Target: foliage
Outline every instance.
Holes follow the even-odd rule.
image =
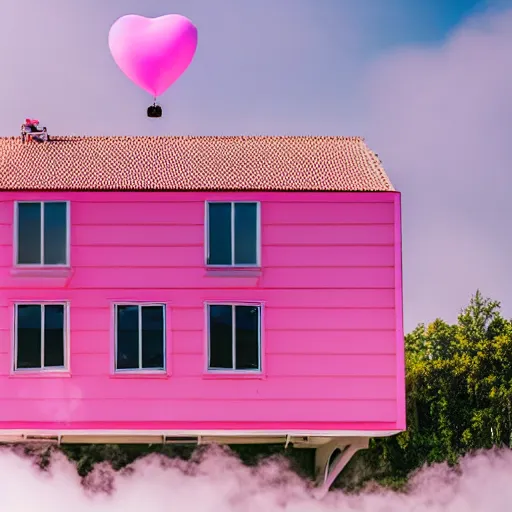
[[[512,440],[512,322],[503,318],[500,312],[500,303],[483,297],[479,290],[461,312],[455,325],[450,325],[439,318],[427,326],[421,324],[412,332],[406,336],[406,379],[408,430],[394,437],[374,440],[371,449],[361,455],[382,483],[405,483],[407,476],[424,465],[439,462],[455,465],[461,457],[480,449],[489,449],[493,447],[510,447]]]
[[[484,298],[479,290],[461,312],[455,325],[450,325],[439,318],[427,326],[422,324],[406,336],[406,381],[408,430],[394,437],[371,440],[370,449],[357,453],[337,483],[348,489],[356,490],[372,479],[383,485],[398,488],[405,485],[410,474],[426,464],[445,461],[454,466],[461,457],[476,450],[494,447],[510,447],[512,442],[512,322],[501,317],[499,302]],[[64,449],[68,456],[76,461],[80,474],[86,475],[97,461],[110,461],[115,469],[123,467],[143,454],[155,452],[186,458],[192,454],[192,448],[88,445],[84,446],[69,446]],[[251,445],[232,447],[245,463],[254,464],[260,459],[273,454],[284,454],[292,459],[292,467],[305,475],[311,476],[313,460],[311,450],[284,450],[282,446],[263,446]]]

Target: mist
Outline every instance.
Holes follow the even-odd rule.
[[[100,463],[83,480],[78,474],[75,466],[60,453],[53,454],[46,470],[40,469],[31,457],[23,456],[8,449],[0,450],[0,507],[2,511],[15,512],[139,512],[143,510],[154,512],[272,512],[276,511],[299,512],[349,511],[355,512],[507,512],[512,502],[512,452],[493,450],[464,458],[456,470],[443,465],[434,465],[421,470],[411,478],[406,492],[394,492],[374,486],[358,494],[345,494],[339,490],[332,491],[322,500],[317,500],[313,495],[310,483],[302,479],[288,467],[285,461],[273,458],[264,460],[257,466],[247,466],[225,450],[213,447],[199,456],[187,461],[152,455],[141,458],[123,470],[116,472],[106,465]]]

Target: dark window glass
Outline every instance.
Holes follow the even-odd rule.
[[[18,264],[41,264],[41,203],[18,203],[18,256],[17,254]]]
[[[127,305],[125,306],[117,306],[117,369],[139,369],[139,307],[135,305]]]
[[[260,307],[254,306],[209,305],[209,368],[216,369],[255,370],[260,369]],[[235,346],[233,355],[233,307],[235,314]]]
[[[42,347],[41,340],[41,305],[17,305],[17,354],[16,367],[20,369],[41,368],[41,351]]]
[[[230,265],[232,261],[231,234],[231,203],[209,203],[208,208],[208,225],[209,229],[208,236],[208,241],[209,245],[208,252],[208,264],[213,265]]]
[[[259,369],[259,316],[260,308],[253,306],[235,306],[235,320],[236,334],[235,338],[236,366],[236,370],[252,370]]]
[[[240,265],[255,265],[257,262],[257,205],[254,203],[238,203],[234,205],[235,245],[235,264]]]
[[[209,305],[209,367],[214,368],[233,369],[232,336],[232,306],[228,305]]]
[[[67,250],[67,204],[64,202],[57,202],[53,203],[44,203],[44,264],[59,265],[65,265],[67,262],[66,248]]]
[[[164,368],[164,308],[161,306],[142,306],[142,367],[150,369],[160,369]]]
[[[64,367],[64,305],[44,305],[44,367]]]

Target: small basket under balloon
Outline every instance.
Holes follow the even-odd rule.
[[[150,118],[160,118],[162,115],[162,110],[161,106],[155,103],[147,108],[147,116]]]

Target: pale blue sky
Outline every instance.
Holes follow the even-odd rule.
[[[38,117],[53,134],[314,134],[363,135],[379,154],[394,184],[403,192],[405,297],[406,329],[440,315],[451,321],[478,286],[486,294],[502,301],[507,314],[512,314],[512,295],[509,258],[512,248],[511,160],[507,149],[512,133],[512,1],[444,0],[48,0],[39,2],[3,0],[0,7],[0,66],[0,135],[16,134],[24,117]],[[191,67],[161,99],[165,117],[152,121],[144,116],[151,99],[123,76],[111,59],[107,44],[108,29],[117,18],[130,12],[151,17],[175,12],[188,16],[199,28],[199,48]]]

